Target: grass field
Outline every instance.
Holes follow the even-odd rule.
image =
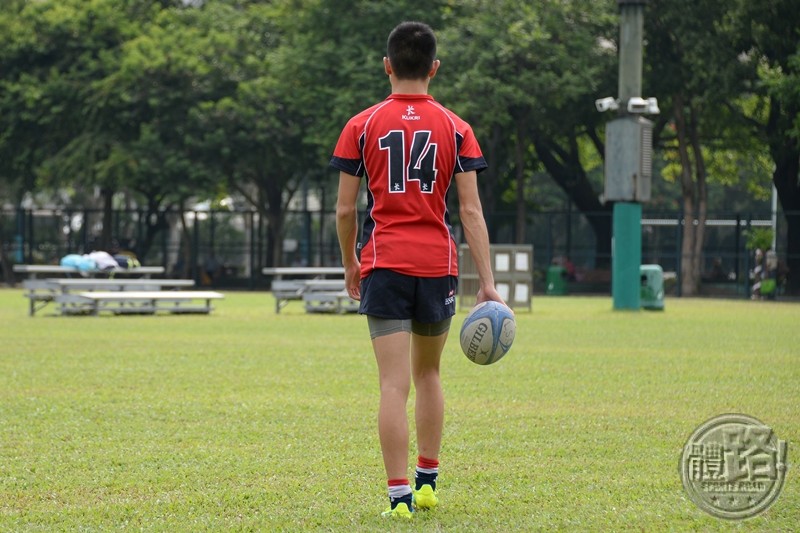
[[[800,441],[800,304],[668,298],[664,312],[614,312],[610,298],[535,297],[532,312],[519,311],[516,343],[506,358],[491,367],[477,367],[461,355],[455,334],[448,341],[443,363],[447,411],[440,479],[440,507],[405,524],[384,521],[385,483],[376,432],[377,376],[363,316],[307,316],[296,302],[277,315],[269,293],[228,293],[210,316],[30,317],[21,290],[5,289],[0,298],[0,531],[144,530],[149,531],[536,531],[694,530],[789,531],[800,529],[800,482],[795,467]],[[789,473],[781,496],[766,513],[744,522],[724,522],[699,510],[684,493],[679,474],[680,451],[691,432],[705,420],[726,412],[743,412],[764,421],[789,443]]]

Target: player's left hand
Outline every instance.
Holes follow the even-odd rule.
[[[502,304],[510,308],[513,315],[513,308],[512,310],[497,291],[495,287],[490,286],[485,288],[483,287],[479,289],[476,300],[477,304],[487,301],[495,301]]]

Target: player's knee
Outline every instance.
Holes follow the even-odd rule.
[[[431,388],[435,389],[441,387],[441,380],[438,366],[427,366],[423,367],[414,368],[413,374],[413,378],[416,389]]]

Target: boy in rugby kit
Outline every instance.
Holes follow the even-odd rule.
[[[348,295],[361,301],[359,313],[366,314],[380,379],[379,432],[391,506],[385,515],[410,518],[414,509],[430,509],[438,503],[436,488],[444,413],[444,403],[439,371],[441,355],[455,310],[458,269],[456,244],[452,235],[446,201],[453,179],[458,192],[460,221],[479,275],[478,303],[489,300],[504,302],[496,290],[490,264],[488,235],[477,188],[477,174],[487,166],[470,125],[428,96],[428,84],[438,70],[435,35],[429,26],[416,22],[403,22],[390,33],[383,65],[392,87],[392,95],[351,118],[341,132],[330,165],[340,171],[336,218]],[[413,491],[407,478],[409,431],[406,408],[412,377],[416,391],[415,414],[418,454]],[[367,187],[367,212],[359,240],[357,222],[357,199],[363,177]]]

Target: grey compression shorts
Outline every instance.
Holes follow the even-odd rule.
[[[422,336],[437,336],[449,331],[452,317],[449,317],[443,320],[431,323],[422,323],[412,319],[385,319],[368,315],[368,323],[371,339],[400,332],[407,332]]]

